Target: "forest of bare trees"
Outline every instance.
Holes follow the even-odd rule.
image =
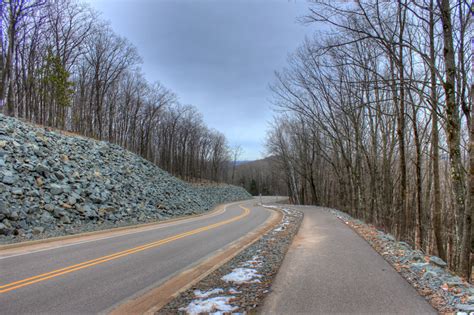
[[[266,196],[274,195],[277,196],[288,196],[288,191],[285,180],[280,169],[277,167],[278,159],[275,157],[271,156],[263,159],[252,161],[246,161],[239,164],[235,169],[233,179],[230,183],[243,187],[250,193],[255,196],[261,195]]]
[[[175,175],[188,180],[205,179],[243,184],[250,190],[254,178],[257,193],[283,191],[278,181],[283,177],[292,202],[302,204],[316,204],[338,208],[388,231],[428,253],[436,254],[448,262],[451,269],[467,277],[471,270],[470,256],[473,248],[472,214],[474,203],[473,95],[471,65],[472,55],[471,44],[472,24],[470,3],[463,0],[417,0],[311,1],[309,13],[301,21],[317,31],[290,57],[287,68],[278,73],[272,88],[277,115],[268,136],[267,145],[272,164],[264,169],[250,165],[236,170],[237,149],[232,153],[223,134],[208,128],[196,108],[179,103],[175,94],[158,82],[148,83],[141,70],[139,54],[133,45],[113,31],[92,8],[79,0],[7,0],[1,2],[0,59],[0,107],[5,114],[36,123],[115,143],[137,153]]]
[[[313,0],[308,14],[302,21],[318,31],[314,37],[306,40],[290,58],[287,68],[278,73],[276,81],[272,86],[277,114],[267,141],[269,153],[277,158],[286,180],[292,202],[304,204],[315,204],[339,208],[393,234],[429,254],[436,254],[448,262],[449,268],[468,278],[472,269],[470,264],[474,177],[474,164],[471,73],[472,53],[470,43],[472,28],[469,3],[465,1],[441,0],[408,0],[388,1],[372,0],[345,2]]]
[[[118,35],[84,2],[73,0],[7,0],[1,2],[2,28],[0,32],[1,58],[0,106],[5,114],[36,123],[115,143],[141,155],[168,171],[185,179],[207,179],[215,181],[227,180],[228,173],[229,149],[224,135],[207,127],[197,109],[191,106],[179,104],[176,95],[159,83],[151,83],[146,80],[140,68],[140,57],[135,47],[124,38]]]

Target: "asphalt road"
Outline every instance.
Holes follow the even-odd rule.
[[[0,254],[0,314],[44,313],[51,314],[92,313],[107,312],[123,302],[140,295],[152,288],[158,286],[171,277],[197,264],[218,250],[252,231],[265,222],[270,216],[270,210],[255,206],[256,200],[230,204],[224,211],[204,216],[155,226],[147,231],[131,232],[125,231],[119,235],[110,236],[84,242],[78,239],[76,243],[61,244],[40,250],[11,255],[6,252]]]
[[[370,245],[351,229],[334,216],[318,207],[297,207],[304,211],[304,221],[287,254],[272,287],[272,291],[266,299],[262,308],[258,313],[267,314],[436,314],[435,310],[417,293],[415,289],[392,268]]]

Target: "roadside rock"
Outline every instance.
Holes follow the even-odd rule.
[[[463,311],[470,312],[474,311],[474,305],[470,304],[457,304],[456,307],[458,310]]]
[[[58,195],[62,193],[63,191],[63,187],[59,185],[55,184],[51,184],[49,188],[51,194],[54,195]]]
[[[202,213],[221,203],[245,199],[251,197],[243,188],[227,185],[193,185],[175,178],[152,163],[116,145],[103,141],[98,141],[78,136],[66,136],[61,133],[35,127],[12,118],[0,115],[0,243],[6,243],[82,232],[153,221],[166,220],[174,217]]]
[[[7,230],[8,230],[6,226],[2,223],[0,223],[0,235],[5,234],[6,234]]]
[[[438,266],[442,267],[446,267],[447,265],[446,261],[445,263],[441,258],[435,256],[431,256],[430,258],[430,262]]]
[[[34,227],[33,230],[33,234],[40,234],[44,232],[44,228],[42,227]]]
[[[2,182],[5,184],[10,185],[14,184],[17,180],[13,175],[13,173],[8,171],[4,171],[6,172],[3,172]]]

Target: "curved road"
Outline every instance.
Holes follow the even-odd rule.
[[[2,314],[48,313],[93,313],[106,312],[126,301],[140,295],[161,284],[174,275],[194,266],[220,249],[251,232],[266,221],[271,215],[269,210],[255,206],[256,200],[228,204],[223,211],[214,212],[204,216],[151,226],[138,230],[127,229],[112,235],[102,234],[92,239],[77,238],[72,241],[52,243],[44,248],[33,247],[14,250],[3,250],[0,254],[0,302]]]

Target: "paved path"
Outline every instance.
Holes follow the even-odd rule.
[[[269,218],[270,210],[255,206],[256,201],[252,200],[228,206],[225,211],[190,219],[154,226],[143,231],[124,231],[112,236],[101,236],[96,239],[85,242],[79,238],[77,242],[51,244],[40,250],[21,249],[20,253],[10,250],[0,250],[0,314],[29,314],[33,313],[52,314],[86,314],[106,312],[116,306],[159,285],[171,277],[193,266],[218,250],[254,230]]]
[[[287,254],[280,270],[272,287],[272,291],[264,302],[261,312],[266,314],[436,314],[435,310],[424,300],[408,282],[404,279],[364,240],[338,219],[320,208],[314,207],[299,207],[305,215],[301,228]]]

